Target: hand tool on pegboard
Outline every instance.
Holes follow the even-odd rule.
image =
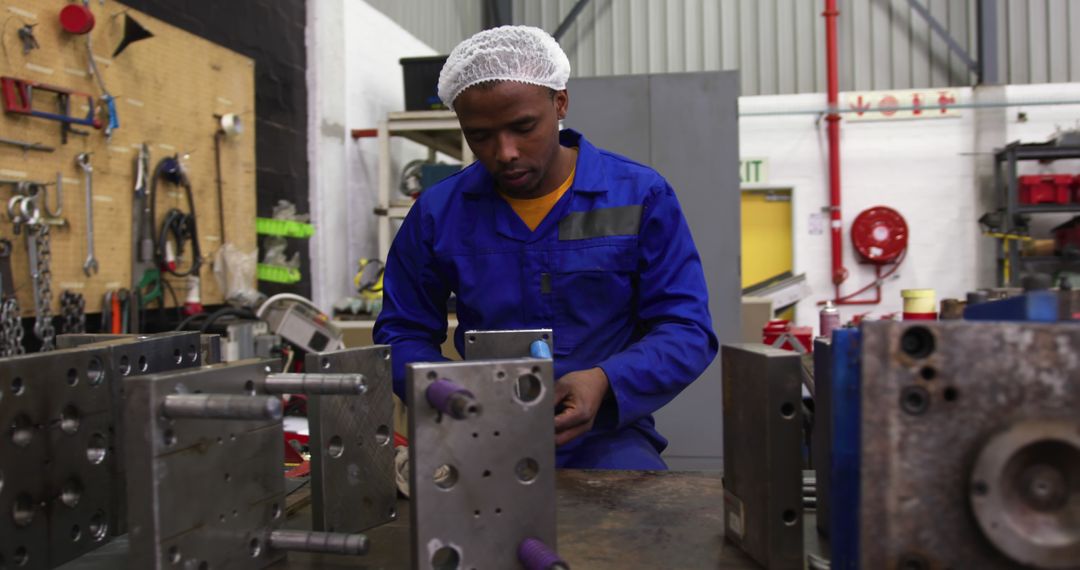
[[[91,32],[95,25],[95,19],[89,7],[89,0],[83,0],[82,5],[74,4],[69,5],[62,9],[59,16],[61,25],[65,31],[74,35],[86,35],[87,55],[90,73],[94,78],[102,94],[101,99],[108,117],[108,121],[105,127],[106,138],[111,139],[112,134],[119,126],[115,99],[105,86],[103,78],[97,66],[92,46]],[[95,108],[91,107],[92,114]]]
[[[2,91],[4,108],[6,113],[19,114],[61,122],[61,142],[66,144],[68,134],[88,135],[86,131],[73,130],[72,125],[82,125],[100,129],[102,125],[101,121],[95,117],[95,106],[94,99],[91,95],[52,85],[45,84],[29,80],[5,76],[0,78],[0,91]],[[55,94],[58,108],[56,113],[45,111],[34,106],[34,94],[35,90]],[[72,98],[79,100],[85,98],[88,109],[86,116],[81,118],[71,114]]]
[[[84,171],[85,185],[87,240],[87,257],[83,265],[83,270],[86,276],[89,277],[98,273],[99,265],[95,255],[93,210],[92,187],[92,178],[93,168],[90,162],[89,153],[80,153],[77,157],[77,164]]]

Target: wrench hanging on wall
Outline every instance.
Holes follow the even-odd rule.
[[[98,262],[95,257],[94,240],[92,186],[92,176],[93,168],[90,163],[89,153],[80,153],[77,157],[77,164],[84,170],[87,227],[87,257],[83,265],[83,271],[88,277],[97,273],[99,269]]]

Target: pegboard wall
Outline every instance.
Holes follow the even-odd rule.
[[[105,291],[133,287],[142,275],[133,275],[132,213],[137,155],[143,142],[150,148],[150,173],[161,158],[179,154],[193,189],[199,241],[204,262],[200,272],[202,304],[220,304],[224,300],[211,271],[211,262],[222,241],[217,198],[214,141],[220,114],[239,114],[244,126],[240,136],[222,138],[220,152],[226,240],[247,252],[256,248],[255,121],[254,61],[112,0],[92,0],[88,5],[96,19],[90,35],[95,59],[107,89],[115,97],[120,126],[108,141],[103,131],[75,125],[88,136],[70,135],[62,145],[59,122],[9,113],[0,116],[0,137],[55,147],[55,152],[26,151],[11,145],[0,145],[0,180],[19,180],[54,183],[59,172],[62,180],[62,215],[68,224],[51,230],[53,312],[59,311],[59,295],[67,289],[85,296],[87,313],[100,312]],[[73,2],[62,0],[0,0],[0,75],[52,85],[100,98],[101,92],[89,71],[87,37],[66,33],[59,24],[59,11]],[[0,215],[0,236],[13,241],[12,266],[17,294],[24,316],[33,316],[34,307],[25,231],[16,236],[5,207]],[[75,157],[91,152],[95,253],[100,270],[88,278],[82,268],[88,254],[84,174]],[[165,212],[174,207],[188,213],[186,194],[182,187],[158,180],[154,234],[158,234]],[[124,33],[125,12],[154,36],[129,45],[120,55],[112,56]],[[25,24],[31,24],[40,48],[25,54],[17,30]],[[56,109],[55,96],[39,93],[34,96],[34,107],[52,112]],[[183,304],[188,288],[186,280],[165,275]],[[14,193],[12,184],[0,184],[0,199],[5,206]],[[85,100],[73,100],[71,115],[86,116]],[[185,247],[181,267],[190,266],[191,247]],[[55,211],[55,186],[49,186],[49,204]],[[171,296],[166,292],[168,306],[174,305]]]

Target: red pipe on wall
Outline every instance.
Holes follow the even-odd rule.
[[[826,0],[826,7],[823,13],[826,25],[826,38],[827,90],[829,113],[826,118],[828,131],[829,154],[830,216],[832,267],[832,278],[835,290],[835,299],[841,300],[840,286],[849,274],[843,265],[842,245],[841,196],[840,169],[840,135],[838,107],[838,77],[837,20],[839,13],[836,0]]]

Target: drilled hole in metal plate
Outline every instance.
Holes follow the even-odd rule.
[[[34,435],[34,427],[29,417],[25,415],[20,414],[13,419],[11,430],[11,439],[14,444],[19,447],[26,447],[30,445]]]
[[[952,402],[958,399],[958,390],[953,387],[946,387],[943,392],[943,396],[946,401]]]
[[[796,409],[794,405],[790,402],[784,402],[780,408],[780,412],[781,416],[785,419],[790,419],[794,418]]]
[[[163,434],[163,441],[166,446],[171,446],[177,443],[177,437],[172,429],[166,429]]]
[[[908,386],[901,391],[900,400],[901,408],[907,413],[911,415],[920,415],[924,413],[929,406],[929,392],[920,386]]]
[[[12,515],[14,523],[18,527],[25,527],[31,524],[35,515],[33,499],[29,494],[21,493],[16,497],[12,507]]]
[[[495,375],[497,380],[501,380],[505,378],[506,377],[506,373],[502,370],[498,370]]]
[[[88,526],[89,536],[92,541],[97,542],[101,542],[106,538],[108,531],[108,521],[107,523],[105,512],[101,510],[97,510],[91,518]]]
[[[457,549],[451,546],[443,546],[435,551],[431,557],[431,566],[433,570],[458,570],[461,558]]]
[[[433,474],[433,480],[436,486],[447,491],[456,485],[458,478],[458,471],[453,465],[445,464],[436,468]]]
[[[147,359],[145,355],[140,355],[138,359],[138,368],[139,372],[143,373],[147,372],[149,367]]]
[[[468,343],[475,343],[476,341],[477,340],[475,335],[469,335],[467,341],[468,339]]]
[[[331,367],[331,363],[329,359],[325,357],[321,359],[321,367],[326,370],[330,369]]]
[[[518,377],[514,385],[514,397],[521,402],[526,404],[534,402],[539,399],[543,391],[543,386],[539,377],[534,374],[525,374]]]
[[[379,425],[376,430],[375,439],[376,445],[381,446],[387,445],[391,438],[390,428],[386,425]]]
[[[181,555],[179,550],[177,546],[173,546],[168,549],[167,558],[170,563],[175,565],[180,563],[181,559]]]
[[[334,435],[328,440],[327,451],[328,455],[333,458],[339,458],[342,456],[344,449],[344,444],[342,439],[340,436]]]
[[[193,345],[188,345],[187,350],[187,358],[189,362],[194,363],[198,361],[199,354],[197,348]]]
[[[972,485],[972,491],[975,495],[982,496],[986,495],[989,491],[988,487],[986,483],[982,481],[975,481]]]
[[[183,357],[182,352],[179,348],[175,348],[173,354],[173,359],[175,364],[179,365],[183,363]]]
[[[491,471],[489,470],[484,470],[482,474],[482,477],[490,477],[491,473]]]
[[[72,387],[77,385],[79,380],[79,375],[77,369],[74,368],[70,368],[67,373],[67,384]]]
[[[249,550],[251,557],[255,558],[259,556],[262,552],[262,548],[261,541],[257,538],[252,538],[249,543]]]
[[[433,371],[429,371],[426,376],[428,380],[433,380],[431,381],[437,380],[438,376],[437,372]]]
[[[23,379],[20,377],[15,377],[12,381],[12,392],[15,396],[19,396],[23,394],[25,389]]]
[[[496,515],[501,515],[502,511],[502,509],[500,508],[496,508],[494,512],[495,512]]]
[[[95,465],[100,464],[104,461],[107,455],[107,442],[104,436],[99,433],[93,433],[89,439],[87,450],[87,459],[90,463]]]
[[[245,383],[244,387],[244,391],[248,394],[253,396],[256,395],[255,385],[254,381],[249,380]]]
[[[546,333],[545,333],[540,337],[544,340],[548,340],[550,337],[550,335]]]
[[[69,479],[62,487],[60,497],[62,504],[70,508],[75,508],[80,502],[84,487],[78,479]]]
[[[474,517],[478,517],[480,516],[481,512],[480,510],[474,510]]]
[[[538,463],[533,458],[523,458],[517,462],[515,469],[515,473],[519,481],[523,483],[530,483],[535,480],[538,475],[539,469]]]
[[[72,405],[68,405],[63,409],[61,413],[60,428],[62,432],[69,435],[73,435],[77,433],[80,425],[80,414],[79,409]]]
[[[105,378],[105,371],[102,361],[96,357],[92,357],[88,363],[86,373],[87,378],[89,385],[93,387],[101,385]]]
[[[222,514],[219,514],[219,522],[221,523],[225,523],[227,519],[226,515]]]
[[[932,367],[927,366],[920,369],[919,375],[925,380],[929,381],[935,379],[937,375],[936,370]]]
[[[71,532],[71,539],[73,542],[77,542],[81,539],[82,535],[81,527],[78,525],[73,525]]]
[[[122,376],[128,376],[132,371],[132,369],[129,357],[126,355],[122,355],[119,361],[119,371]]]
[[[274,502],[271,507],[271,514],[273,519],[279,519],[282,515],[282,511],[280,505]]]
[[[224,480],[227,482],[231,482],[231,474],[229,473],[225,473],[224,476]]]
[[[29,563],[30,559],[29,553],[25,547],[20,546],[14,551],[13,556],[13,563],[17,566],[25,566]]]
[[[796,511],[791,509],[787,509],[782,512],[782,520],[784,524],[788,526],[792,526],[796,524],[798,517]]]
[[[384,360],[389,360],[391,357],[391,353],[389,350],[385,350],[382,352],[382,356]]]
[[[922,359],[931,355],[935,349],[935,339],[933,333],[925,327],[919,326],[915,326],[904,332],[900,339],[902,351],[913,358]]]
[[[389,510],[388,514],[391,519],[396,519],[397,515],[396,508],[392,507]]]

